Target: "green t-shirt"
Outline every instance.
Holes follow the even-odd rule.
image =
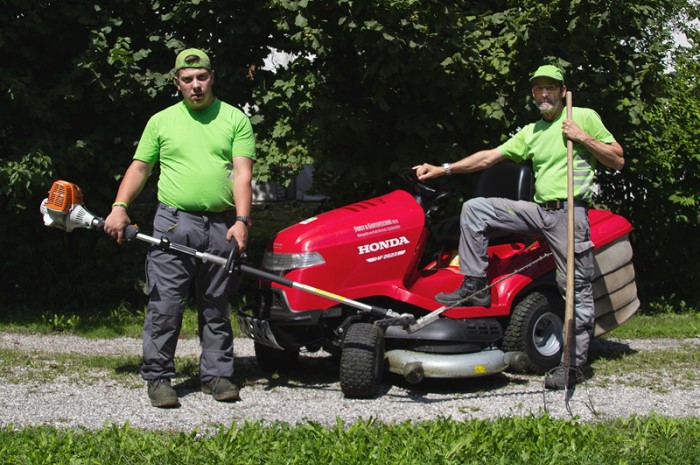
[[[158,199],[165,204],[186,211],[203,211],[218,212],[231,209],[234,204],[232,187],[233,169],[232,158],[237,155],[255,159],[255,138],[250,121],[242,111],[218,99],[201,113],[190,109],[182,101],[151,116],[146,126],[133,158],[148,163],[160,162],[160,173],[158,183]]]
[[[504,156],[516,162],[532,160],[535,179],[535,191],[534,200],[539,203],[552,200],[562,200],[567,198],[567,141],[562,132],[562,123],[566,117],[565,110],[555,121],[550,123],[541,119],[534,123],[528,124],[498,148]],[[574,198],[581,200],[590,201],[593,195],[592,188],[595,173],[596,159],[582,145],[574,143],[573,152]],[[605,128],[599,115],[593,110],[586,108],[572,107],[572,120],[593,137],[605,143],[612,143],[616,141],[611,133]]]

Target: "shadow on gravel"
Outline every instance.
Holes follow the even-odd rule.
[[[520,381],[516,378],[512,378],[505,374],[501,373],[483,377],[473,378],[427,378],[417,384],[408,383],[402,376],[392,373],[385,373],[384,381],[400,388],[411,392],[413,396],[421,396],[429,393],[442,394],[460,394],[481,392],[486,391],[503,388]]]
[[[529,385],[529,380],[509,374],[501,373],[483,377],[471,378],[434,379],[429,378],[425,379],[418,384],[411,384],[398,374],[386,373],[384,379],[384,383],[407,391],[407,401],[429,404],[442,402],[451,401],[453,396],[463,396],[473,394],[479,397],[501,397],[510,395],[515,393],[502,392],[502,389],[514,385]],[[431,394],[438,394],[446,397],[436,398],[427,398]],[[516,394],[521,395],[522,391]]]
[[[624,357],[638,353],[638,351],[631,349],[627,343],[602,339],[594,339],[591,343],[589,351],[589,364],[601,359],[604,360],[616,360],[621,359]]]
[[[298,389],[337,390],[337,386],[332,386],[339,380],[337,358],[330,355],[323,355],[305,356],[301,354],[297,362],[284,369],[272,372],[263,370],[257,363],[254,356],[236,357],[236,371],[234,377],[242,385],[262,385],[267,390],[271,390],[282,385],[287,388]]]
[[[249,385],[263,385],[267,391],[280,386],[296,389],[339,390],[333,384],[338,382],[338,364],[337,359],[330,355],[325,356],[321,355],[307,356],[302,355],[297,362],[286,369],[274,372],[267,372],[259,367],[254,356],[235,356],[235,367],[233,380],[240,388]],[[198,357],[191,356],[177,357],[175,362],[177,371],[173,383],[173,387],[177,392],[179,397],[183,397],[201,390],[201,383],[198,363]],[[140,378],[140,363],[129,363],[115,367],[115,373],[122,375],[133,375]]]
[[[140,365],[136,364],[124,364],[126,365],[122,365],[115,368],[115,373],[118,374],[134,374],[139,375]]]
[[[292,389],[306,389],[339,392],[339,365],[338,358],[330,355],[305,356],[301,354],[297,363],[284,370],[273,372],[266,372],[259,367],[254,357],[244,357],[236,358],[236,375],[234,376],[241,386],[250,385],[262,385],[267,391],[281,386]],[[390,392],[395,387],[404,392],[394,395],[402,399],[428,403],[448,401],[451,395],[462,396],[466,394],[491,395],[497,396],[510,395],[499,390],[506,387],[516,385],[526,385],[532,380],[512,373],[502,373],[484,377],[456,379],[426,379],[418,384],[410,384],[401,376],[385,371],[383,375],[382,384],[378,397],[395,396]],[[426,399],[427,394],[436,394],[445,395],[445,399]]]
[[[201,383],[199,375],[198,358],[189,356],[191,357],[176,357],[176,374],[172,384],[179,397],[183,397],[194,392],[199,392],[201,389]],[[129,374],[140,377],[140,364],[132,363],[119,366],[115,368],[115,373],[120,375]]]

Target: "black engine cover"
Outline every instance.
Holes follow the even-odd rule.
[[[409,333],[404,329],[398,326],[388,326],[385,335],[385,343],[387,350],[396,349],[414,350],[419,352],[452,354],[457,353],[468,353],[481,351],[486,347],[493,345],[503,337],[503,330],[501,325],[497,320],[489,318],[481,319],[459,319],[441,318],[413,333]]]

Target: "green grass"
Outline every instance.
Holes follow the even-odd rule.
[[[142,387],[143,382],[139,375],[139,369],[142,360],[140,356],[130,355],[84,355],[72,353],[54,352],[25,351],[13,349],[0,349],[0,370],[3,374],[3,382],[31,384],[50,383],[61,377],[70,381],[83,384],[100,381],[108,378],[121,384],[126,387],[137,388]],[[178,371],[176,380],[181,381],[199,379],[199,359],[195,356],[176,356],[175,361]]]
[[[697,345],[685,344],[681,343],[678,348],[653,350],[635,351],[623,349],[610,353],[591,356],[591,366],[595,373],[593,380],[594,385],[599,386],[608,384],[618,386],[623,385],[641,387],[659,392],[674,388],[679,389],[700,384],[700,374],[697,368],[700,363],[700,353]]]
[[[10,426],[0,430],[0,455],[4,463],[23,464],[102,464],[106,463],[131,464],[155,463],[160,464],[315,464],[390,464],[394,465],[469,464],[550,464],[573,463],[579,465],[620,464],[694,464],[700,454],[700,419],[670,419],[655,415],[581,425],[573,420],[557,420],[547,417],[517,417],[494,420],[472,420],[459,422],[444,418],[418,423],[407,422],[389,425],[369,419],[348,425],[339,423],[331,429],[312,422],[298,425],[245,423],[223,427],[215,434],[152,432],[134,429],[129,426],[106,426],[100,430],[69,429],[61,430],[48,427],[32,427],[15,430]]]
[[[6,315],[0,322],[0,331],[25,332],[48,334],[49,333],[68,333],[94,339],[101,338],[128,337],[140,338],[142,334],[145,309],[133,310],[126,307],[119,307],[106,314],[98,314],[92,315],[83,313],[75,314],[38,313],[36,317],[13,318]],[[197,333],[197,311],[189,308],[184,312],[181,334],[185,338],[194,337]]]
[[[52,353],[36,352],[30,352],[8,349],[0,349],[0,370],[4,373],[2,382],[13,383],[24,383],[35,384],[52,382],[58,378],[66,378],[72,382],[89,383],[93,380],[102,380],[106,377],[121,381],[128,387],[140,387],[143,383],[138,376],[138,368],[140,364],[140,357],[115,355],[103,356],[86,356],[57,352]]]
[[[666,313],[647,315],[640,313],[636,314],[622,325],[610,332],[606,337],[626,339],[653,338],[679,338],[700,337],[700,314],[694,312],[690,312],[686,314],[680,314]]]
[[[27,320],[17,319],[0,321],[0,331],[45,333],[66,332],[90,338],[109,338],[123,336],[140,338],[145,309],[135,311],[122,306],[104,315],[61,315],[45,313],[38,318]],[[638,313],[622,325],[604,336],[604,338],[635,339],[658,338],[683,338],[700,337],[700,314],[692,312],[687,314],[675,314],[669,313],[646,315]],[[182,337],[194,337],[197,333],[197,311],[188,307],[183,319]],[[233,308],[243,305],[246,297],[238,296],[233,302]],[[235,336],[241,335],[234,318],[232,322]]]

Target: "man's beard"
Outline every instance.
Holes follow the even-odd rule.
[[[555,106],[550,102],[545,102],[547,101],[540,103],[538,107],[541,113],[544,114],[548,113],[555,109]]]

